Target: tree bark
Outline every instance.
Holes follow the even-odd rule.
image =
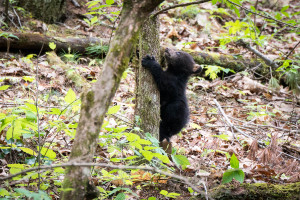
[[[109,42],[109,39],[104,39],[92,37],[85,38],[73,37],[74,38],[68,37],[55,37],[47,36],[42,34],[34,33],[11,33],[20,39],[10,38],[8,44],[6,38],[0,36],[0,49],[6,50],[9,43],[9,49],[14,50],[23,50],[29,52],[39,52],[43,46],[43,51],[53,51],[49,46],[49,42],[55,42],[57,51],[63,51],[67,52],[69,47],[74,52],[81,53],[85,53],[86,48],[94,44],[100,44],[104,46],[107,46]]]
[[[159,139],[160,108],[160,97],[159,92],[150,72],[141,66],[141,62],[142,58],[148,54],[154,56],[159,62],[160,58],[160,52],[159,29],[159,23],[157,17],[153,17],[155,18],[150,18],[144,23],[140,33],[139,44],[139,66],[136,74],[137,78],[136,89],[136,101],[137,99],[136,108],[136,115],[140,116],[141,122],[140,126],[144,132],[148,132],[152,134],[155,138]]]
[[[76,134],[70,157],[70,162],[91,162],[94,155],[98,137],[103,120],[112,99],[119,85],[123,72],[127,68],[130,58],[130,54],[136,42],[139,30],[142,24],[148,16],[163,0],[144,0],[138,1],[124,0],[120,22],[110,46],[109,51],[105,60],[103,72],[99,77],[97,82],[93,86],[90,91],[83,92],[81,98],[82,100],[80,117]],[[90,168],[86,167],[70,167],[66,170],[66,174],[63,186],[63,191],[61,195],[61,199],[74,200],[79,200],[87,198],[88,191],[90,187],[89,180],[90,172]]]
[[[66,10],[65,12],[66,4],[66,0],[29,0],[23,1],[25,0],[19,0],[19,1],[18,5],[22,7],[26,10],[32,13],[32,14],[36,19],[40,19],[46,23],[54,23],[60,21],[61,21],[65,18]]]

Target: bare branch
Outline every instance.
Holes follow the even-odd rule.
[[[237,41],[237,44],[245,48],[246,48],[255,54],[263,60],[264,60],[265,63],[270,66],[274,69],[277,69],[278,67],[278,65],[274,62],[258,51],[248,44],[242,40],[241,39]]]
[[[192,2],[180,4],[177,4],[163,9],[156,12],[152,15],[154,17],[168,10],[179,7],[183,7],[191,5],[199,4],[211,1],[209,0],[201,0],[193,2]]]
[[[216,99],[213,100],[219,110],[225,119],[226,121],[229,125],[231,127],[238,132],[243,135],[247,137],[253,139],[257,139],[245,133],[241,130],[231,123],[231,122],[228,118],[224,111]],[[300,158],[298,158],[294,156],[288,154],[281,151],[278,152],[280,153],[290,157],[300,161]],[[260,145],[265,147],[265,143],[261,141],[257,140],[259,144]]]
[[[293,25],[277,20],[274,18],[260,14],[256,12],[254,12],[244,7],[233,2],[229,0],[227,0],[228,2],[243,9],[244,10],[250,13],[252,13],[256,15],[258,15],[267,19],[269,19],[275,21],[279,23],[284,24],[291,27],[298,28],[300,27],[298,27]]]
[[[300,41],[299,41],[290,52],[289,52],[285,58],[286,61],[291,54],[297,47],[300,43]]]

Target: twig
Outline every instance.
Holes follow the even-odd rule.
[[[245,42],[241,39],[236,42],[236,43],[241,46],[248,49],[249,50],[255,54],[263,60],[266,64],[270,66],[274,69],[277,69],[278,67],[278,65],[274,62],[261,53]]]
[[[69,163],[53,165],[46,165],[35,167],[21,171],[21,172],[13,174],[8,176],[0,177],[0,181],[4,181],[23,174],[33,171],[44,169],[51,169],[61,167],[91,167],[95,166],[111,168],[116,169],[123,169],[121,170],[130,169],[137,169],[141,170],[150,171],[162,174],[173,178],[178,179],[184,182],[189,186],[195,191],[209,198],[206,194],[193,184],[186,178],[178,175],[169,173],[155,168],[153,167],[133,166],[116,165],[112,165],[104,163],[79,163],[71,162]]]
[[[37,112],[37,124],[38,140],[38,145],[39,149],[38,158],[38,166],[42,165],[41,164],[41,159],[40,161],[41,155],[41,148],[42,150],[40,143],[40,121],[39,112],[38,97],[39,93],[38,82],[39,81],[38,76],[38,66],[39,58],[43,49],[44,45],[45,44],[43,44],[37,57],[36,64],[36,91],[35,104]],[[39,171],[38,174],[38,189],[40,189],[41,179]]]
[[[198,1],[186,3],[178,4],[165,8],[154,13],[151,17],[155,17],[160,14],[168,10],[178,7],[183,7],[191,5],[205,3],[205,2],[209,2],[211,0],[200,0]]]
[[[22,29],[22,26],[19,16],[15,10],[14,7],[12,7],[13,11],[15,14],[17,18],[21,29]]]
[[[291,54],[297,47],[300,43],[300,40],[288,54],[285,58],[286,61]]]
[[[215,98],[214,100],[213,100],[222,114],[227,122],[233,129],[237,131],[241,134],[249,138],[254,139],[255,139],[254,137],[249,135],[245,133],[241,130],[232,124],[228,118],[224,111],[220,105]],[[280,153],[293,158],[297,160],[300,160],[300,158],[298,158],[288,154],[281,151],[278,152]],[[263,146],[265,146],[265,143],[261,141],[258,140],[258,143]]]
[[[275,21],[279,23],[286,24],[284,25],[290,26],[296,28],[300,28],[298,27],[284,22],[274,19],[276,18],[266,16],[258,13],[256,12],[254,12],[244,7],[233,2],[229,0],[225,0],[232,4],[239,7],[244,10],[248,12],[252,13],[256,15],[258,15],[267,19],[269,19]]]

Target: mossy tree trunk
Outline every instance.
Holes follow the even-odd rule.
[[[140,116],[141,122],[140,126],[144,132],[148,132],[158,139],[159,137],[160,108],[160,97],[159,92],[150,72],[141,66],[141,62],[142,58],[148,54],[154,56],[159,62],[160,56],[159,29],[159,23],[157,17],[151,17],[144,23],[142,28],[140,32],[139,45],[139,64],[138,69],[136,74],[137,78],[136,99],[137,100],[136,107],[136,115]]]
[[[142,0],[138,1],[124,0],[120,22],[110,46],[110,48],[104,63],[102,73],[98,78],[98,80],[89,91],[83,92],[81,99],[82,101],[80,117],[69,161],[78,163],[83,162],[92,162],[96,147],[98,137],[105,114],[118,87],[123,73],[127,67],[130,59],[130,54],[136,42],[141,25],[149,15],[163,0]],[[74,200],[81,200],[87,198],[90,187],[89,181],[90,173],[90,167],[70,167],[66,169],[66,174],[63,185],[63,191],[61,195],[61,199]]]
[[[22,7],[26,10],[32,13],[33,17],[40,20],[44,21],[46,23],[54,23],[60,21],[64,18],[65,18],[66,10],[65,12],[66,4],[66,0],[18,0],[18,5]]]

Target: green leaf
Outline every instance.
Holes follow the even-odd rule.
[[[182,155],[172,155],[173,160],[175,163],[176,164],[182,167],[182,169],[185,169],[187,165],[190,165],[190,163],[186,156]]]
[[[36,122],[37,121],[37,117],[36,113],[35,113],[31,111],[27,111],[25,112],[26,114],[26,119],[29,121]]]
[[[25,169],[25,165],[23,164],[8,164],[7,167],[11,168],[24,169]]]
[[[140,136],[136,134],[132,133],[126,133],[124,134],[129,142],[136,141],[134,140],[139,140],[140,138]]]
[[[53,51],[56,47],[56,44],[53,42],[49,42],[49,46]]]
[[[168,157],[168,156],[160,154],[161,153],[154,153],[152,154],[164,163],[166,163],[166,164],[170,163],[170,161]]]
[[[283,12],[286,11],[289,7],[289,5],[282,7],[281,11],[279,12]]]
[[[30,148],[20,147],[18,148],[20,149],[24,152],[31,155],[35,155],[33,156],[37,155],[37,153],[31,149]]]
[[[24,104],[28,107],[26,108],[29,108],[29,110],[35,113],[37,113],[37,110],[36,105],[27,103]]]
[[[76,96],[75,92],[71,89],[69,89],[64,99],[66,103],[70,104],[74,102],[76,100]]]
[[[106,0],[106,4],[108,5],[112,5],[114,2],[114,0]]]
[[[2,188],[0,188],[0,196],[4,197],[5,196],[9,196],[10,194],[6,189]]]
[[[142,155],[149,161],[153,158],[154,154],[154,153],[150,151],[146,151],[144,150],[140,152],[142,153]]]
[[[160,193],[161,194],[165,196],[168,195],[168,191],[164,190],[161,190]]]
[[[9,85],[2,85],[4,86],[0,86],[0,91],[3,90],[5,90],[9,88],[11,86]]]
[[[233,153],[230,160],[230,166],[235,169],[238,169],[239,167],[239,162],[237,158],[234,153]]]
[[[32,193],[29,191],[25,189],[21,188],[15,188],[14,190],[18,193],[25,195],[25,196],[30,198],[31,196],[32,198]]]
[[[245,180],[244,179],[245,175],[243,171],[239,169],[230,169],[226,171],[223,175],[222,184],[228,183],[232,181],[233,177],[234,178],[241,183]]]
[[[12,138],[15,139],[20,139],[20,137],[22,134],[22,129],[21,122],[18,118],[8,130],[7,129],[6,135],[6,139],[8,140]]]
[[[97,16],[96,15],[95,17],[91,18],[90,22],[91,20],[91,24],[93,24],[97,22],[98,20]]]
[[[54,159],[56,157],[56,153],[52,150],[44,147],[42,147],[41,152],[42,155],[47,157],[51,159]],[[39,147],[36,148],[39,150]]]
[[[151,145],[152,143],[148,140],[142,139],[138,139],[138,141],[137,142],[141,144],[147,145]]]
[[[148,200],[156,200],[156,197],[149,197]]]
[[[125,200],[126,197],[124,193],[120,193],[116,196],[115,200]]]
[[[115,105],[117,106],[110,107],[107,113],[108,114],[113,114],[117,113],[120,109],[120,105]]]
[[[27,82],[33,82],[35,79],[35,77],[29,76],[23,76],[22,79]]]
[[[223,134],[219,135],[213,135],[211,136],[216,137],[226,141],[230,140],[229,139],[229,135]]]
[[[58,108],[51,108],[51,112],[47,112],[47,114],[58,115],[62,114],[61,113],[61,110]]]
[[[188,191],[191,193],[195,192],[194,191],[191,187],[188,187]]]

